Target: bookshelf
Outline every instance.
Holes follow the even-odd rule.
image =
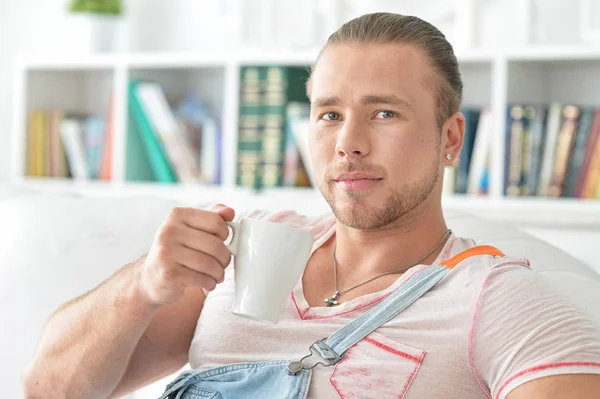
[[[31,57],[20,60],[15,70],[14,127],[12,145],[12,180],[23,185],[44,189],[85,191],[91,193],[137,194],[141,193],[177,197],[193,196],[202,193],[233,193],[241,199],[261,195],[277,201],[283,198],[306,198],[309,204],[316,195],[312,189],[270,189],[258,194],[236,186],[240,80],[240,71],[246,65],[278,65],[308,67],[319,52],[315,51],[299,53],[273,53],[250,52],[186,54],[113,54],[55,58],[49,57]],[[221,185],[211,187],[182,184],[135,183],[126,181],[127,88],[130,79],[148,79],[160,83],[167,97],[178,97],[191,90],[206,101],[222,121]],[[510,103],[549,103],[553,101],[599,107],[600,79],[596,73],[600,68],[600,49],[569,47],[520,48],[501,52],[476,51],[458,52],[458,56],[464,84],[464,106],[489,107],[495,115],[504,115]],[[105,114],[111,97],[114,103],[113,130],[112,175],[110,182],[76,182],[68,179],[26,177],[26,161],[28,113],[35,108],[57,108],[76,109],[90,113]],[[487,217],[536,224],[557,224],[600,227],[600,201],[565,198],[504,197],[504,173],[506,118],[494,117],[489,190],[487,197],[475,197],[456,195],[444,197],[445,206],[454,209],[471,211]],[[317,210],[324,203],[315,198]]]

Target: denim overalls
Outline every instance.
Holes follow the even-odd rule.
[[[203,398],[226,399],[306,399],[313,369],[316,365],[332,366],[342,360],[347,350],[400,313],[433,287],[459,262],[472,256],[485,254],[496,256],[505,256],[501,251],[489,246],[478,246],[470,249],[441,264],[429,266],[416,274],[401,286],[396,291],[359,317],[334,333],[328,338],[317,341],[310,346],[311,353],[298,361],[278,360],[263,362],[233,364],[205,370],[192,370],[184,372],[168,385],[165,392],[160,399],[196,399]],[[313,356],[318,359],[308,366],[304,361]]]

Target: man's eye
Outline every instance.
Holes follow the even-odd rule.
[[[328,112],[324,114],[322,118],[325,120],[330,121],[336,121],[341,119],[341,117],[338,113],[334,112]]]
[[[377,115],[378,118],[387,119],[393,118],[397,116],[395,112],[391,111],[380,111]]]

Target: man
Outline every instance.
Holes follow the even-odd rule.
[[[418,18],[383,13],[368,15],[349,22],[332,35],[316,62],[307,88],[311,103],[310,147],[319,188],[335,215],[309,219],[290,212],[275,214],[252,212],[243,217],[263,218],[307,229],[315,235],[315,250],[276,327],[247,320],[230,314],[233,277],[229,254],[223,242],[229,233],[225,222],[234,219],[234,210],[220,204],[209,210],[175,209],[159,230],[147,256],[125,267],[96,289],[62,306],[50,319],[23,382],[29,398],[114,398],[176,371],[189,362],[194,370],[238,363],[301,358],[312,343],[333,333],[377,304],[428,265],[452,259],[475,245],[472,241],[449,234],[441,209],[442,170],[460,153],[464,132],[464,117],[458,112],[463,89],[454,52],[439,30]],[[579,399],[600,397],[600,329],[530,269],[526,261],[480,254],[462,261],[437,285],[399,315],[353,346],[335,367],[316,366],[310,384],[308,398],[440,398]],[[183,397],[201,397],[191,391]]]

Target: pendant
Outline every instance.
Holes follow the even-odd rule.
[[[326,302],[326,307],[331,307],[337,305],[338,305],[338,301],[336,300],[339,295],[339,291],[336,291],[334,295],[330,298],[328,299],[324,299],[325,304]]]

